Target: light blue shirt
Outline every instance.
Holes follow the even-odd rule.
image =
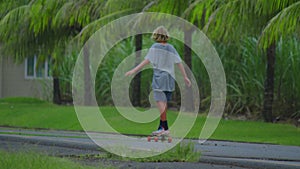
[[[174,91],[175,89],[175,76],[174,65],[181,62],[181,58],[176,50],[171,44],[168,44],[154,43],[149,50],[149,51],[145,57],[145,59],[148,59],[151,63],[153,67],[154,72],[153,73],[152,86],[153,90],[164,91]]]

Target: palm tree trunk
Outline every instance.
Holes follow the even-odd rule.
[[[141,84],[141,72],[139,72],[135,77],[133,83],[133,106],[141,106],[141,90],[140,92]],[[139,63],[141,59],[142,41],[142,34],[139,34],[135,36],[136,56],[136,65],[139,64]]]
[[[61,96],[60,89],[59,78],[57,77],[53,77],[53,103],[56,104],[61,104]]]
[[[52,73],[53,79],[53,102],[54,104],[58,104],[58,105],[62,103],[61,96],[60,86],[59,75],[58,70],[54,69],[53,70],[53,75]],[[57,64],[57,60],[53,59],[51,62],[52,65],[56,65]]]
[[[84,96],[84,105],[88,106],[91,105],[92,105],[92,92],[91,75],[90,67],[89,54],[88,48],[86,45],[83,50],[84,64],[84,87],[85,91]]]
[[[187,65],[191,70],[192,68],[192,53],[191,49],[188,45],[192,46],[191,45],[192,41],[192,33],[191,29],[186,29],[184,32],[184,60]],[[185,101],[184,105],[187,106],[183,108],[187,111],[194,111],[193,93],[192,88],[188,87],[186,87],[185,92]],[[188,78],[189,77],[191,77],[190,72],[186,70]]]
[[[272,43],[267,49],[267,61],[266,78],[264,86],[264,98],[263,109],[262,113],[263,117],[266,122],[273,122],[273,115],[272,110],[274,94],[274,81],[275,65],[276,47],[275,43]]]

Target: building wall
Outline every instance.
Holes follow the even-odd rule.
[[[42,99],[47,100],[51,100],[52,98],[52,80],[43,78],[44,79],[26,79],[25,76],[25,63],[19,64],[14,64],[12,60],[12,59],[7,58],[9,59],[3,59],[2,62],[2,95],[0,95],[0,97],[33,97]]]

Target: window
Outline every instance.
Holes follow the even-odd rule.
[[[33,77],[34,75],[34,59],[35,61],[34,57],[30,58],[27,58],[26,61],[27,65],[26,63],[27,67],[27,70],[26,68],[27,74],[25,74],[29,77]]]
[[[38,78],[50,78],[50,57],[47,58],[45,62],[41,63],[38,63],[38,61],[37,56],[33,56],[35,57],[26,58],[25,63],[25,78],[29,79]]]
[[[38,64],[36,68],[37,68],[36,71],[36,77],[41,78],[43,78],[45,75],[45,65],[43,62],[42,64]]]

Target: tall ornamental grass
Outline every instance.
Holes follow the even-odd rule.
[[[227,98],[226,113],[231,114],[241,114],[255,117],[259,117],[262,109],[263,98],[266,67],[266,54],[256,47],[258,42],[257,38],[250,37],[242,41],[241,46],[229,46],[217,45],[218,52],[222,60],[226,75],[228,93]],[[300,95],[300,77],[296,75],[300,70],[300,44],[299,39],[293,37],[288,39],[280,39],[276,46],[275,80],[274,97],[274,115],[289,118],[300,118],[300,107],[299,103]]]
[[[232,115],[244,115],[250,118],[260,118],[264,96],[264,86],[266,67],[266,56],[265,52],[258,48],[258,39],[254,37],[248,37],[238,44],[226,44],[214,43],[223,64],[226,75],[227,87],[227,100],[225,110],[225,114]],[[300,41],[295,37],[291,37],[286,39],[280,39],[277,44],[276,49],[275,81],[274,102],[274,112],[275,116],[291,118],[300,118],[300,76],[296,73],[300,72]],[[95,89],[96,97],[99,105],[113,105],[111,94],[111,83],[114,72],[119,64],[128,56],[135,52],[134,38],[128,38],[115,45],[104,58],[99,68],[96,76]],[[210,95],[211,91],[209,78],[206,70],[200,59],[193,53],[192,60],[192,70],[198,84],[201,99],[200,112],[207,112],[210,106]],[[73,65],[75,65],[76,57],[72,56],[66,60],[61,68],[61,87],[63,92],[70,92],[70,88]],[[149,69],[142,72],[141,81],[141,102],[143,107],[149,106],[149,95],[151,88],[152,70]],[[171,38],[171,42],[182,57],[183,51],[183,43]],[[149,49],[153,42],[150,38],[150,34],[143,36],[143,49]],[[180,94],[178,88],[173,95],[173,107],[180,107]],[[131,93],[136,91],[129,89]],[[71,96],[67,93],[66,96]]]

